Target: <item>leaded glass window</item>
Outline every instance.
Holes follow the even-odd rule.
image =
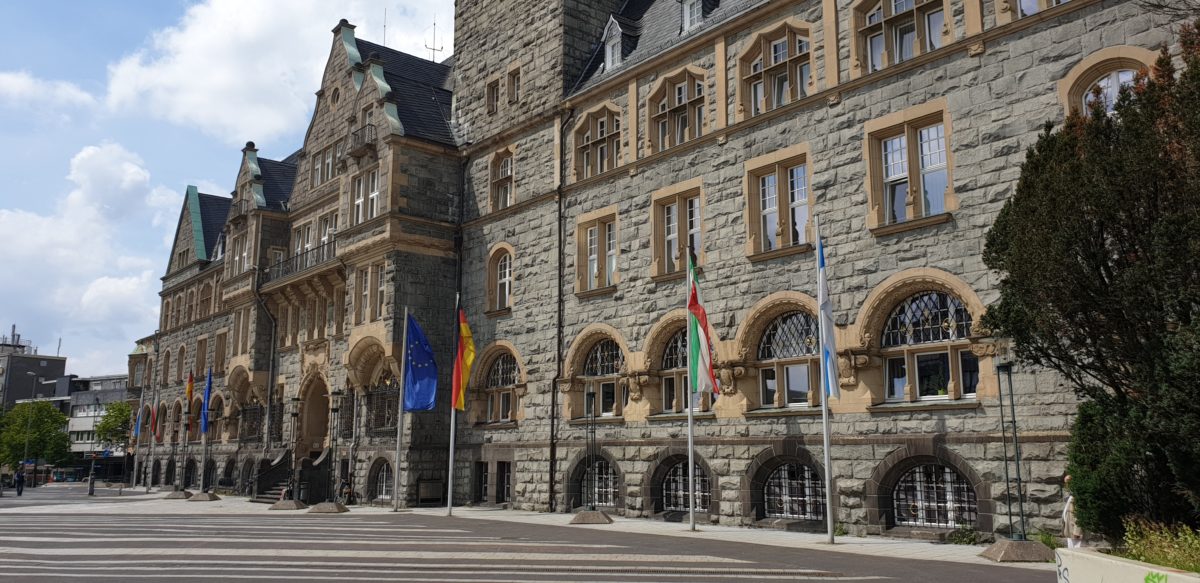
[[[487,384],[488,388],[492,388],[509,387],[517,384],[518,372],[518,366],[515,358],[512,354],[504,353],[495,359],[492,364],[487,379]]]
[[[951,467],[934,464],[923,464],[909,470],[900,478],[893,492],[893,505],[896,525],[952,528],[975,525],[977,517],[977,504],[975,492],[971,485]]]
[[[679,461],[667,471],[663,484],[663,509],[667,511],[689,511],[690,499],[688,487],[689,476],[686,461]],[[709,478],[699,463],[695,463],[695,477],[696,511],[707,512],[710,504]]]
[[[681,328],[669,340],[665,349],[661,367],[665,371],[687,368],[687,335],[686,328]]]
[[[817,369],[813,360],[819,349],[818,325],[814,317],[807,312],[795,311],[781,315],[769,324],[759,343],[758,359],[769,364],[759,370],[761,405],[766,408],[810,404],[811,389],[814,384],[814,375]]]
[[[806,312],[794,311],[783,315],[772,321],[763,335],[759,345],[758,360],[771,360],[816,355],[819,346],[818,326],[814,317]]]
[[[944,342],[968,338],[971,333],[972,319],[962,302],[958,299],[943,292],[923,292],[908,298],[899,304],[888,318],[881,341],[884,347]]]
[[[624,355],[617,343],[609,339],[604,339],[599,342],[591,349],[585,362],[583,376],[596,377],[618,375],[624,364]]]
[[[812,467],[798,463],[786,463],[773,470],[764,486],[764,496],[765,512],[768,517],[820,520],[824,518],[825,497],[823,484],[819,475]]]

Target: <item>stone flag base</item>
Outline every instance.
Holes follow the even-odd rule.
[[[268,510],[301,510],[309,508],[308,505],[297,500],[287,499],[276,502]]]
[[[190,491],[184,490],[177,490],[169,493],[169,494],[163,498],[172,500],[179,499],[190,499],[193,495]]]
[[[1027,540],[1022,541],[1007,539],[999,539],[979,555],[995,562],[1052,562],[1056,559],[1054,551],[1040,542]]]
[[[337,502],[322,502],[308,509],[308,513],[344,513],[349,511],[345,506]]]
[[[188,501],[217,501],[222,499],[214,493],[210,492],[201,492],[192,496]]]
[[[611,524],[613,521],[605,512],[596,510],[585,510],[577,513],[569,524]]]

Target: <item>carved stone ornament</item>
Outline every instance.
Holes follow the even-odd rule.
[[[985,51],[985,46],[983,42],[977,42],[968,46],[967,52],[968,56],[972,57],[976,57],[982,55]]]
[[[826,101],[828,106],[834,106],[840,103],[841,99],[840,92],[834,92],[827,96]]]
[[[981,341],[979,342],[973,342],[968,348],[976,357],[995,357],[1008,351],[1008,346],[1006,341]]]
[[[850,350],[846,350],[838,355],[839,379],[839,385],[843,387],[852,388],[858,386],[858,371],[865,368],[878,365],[878,359],[874,359],[868,355],[864,354],[854,354]]]
[[[723,364],[716,372],[720,386],[721,395],[731,395],[736,394],[737,390],[735,379],[740,379],[746,375],[746,367],[732,364]]]
[[[528,385],[524,383],[515,386],[513,390],[514,395],[518,398],[524,397],[528,392]]]
[[[563,379],[559,381],[559,389],[561,393],[582,392],[583,385],[581,381],[575,378],[569,378],[567,379]]]

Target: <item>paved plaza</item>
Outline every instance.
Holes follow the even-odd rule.
[[[1051,565],[998,566],[976,556],[983,548],[933,544],[876,537],[843,539],[832,550],[819,535],[709,526],[694,534],[681,524],[619,518],[610,526],[568,526],[570,515],[464,508],[447,518],[444,509],[423,509],[394,513],[382,508],[356,508],[348,514],[328,515],[273,511],[234,496],[214,503],[162,500],[163,493],[144,494],[142,490],[97,489],[97,497],[88,498],[83,486],[50,486],[26,491],[26,497],[0,497],[0,569],[14,581],[209,581],[213,580],[503,582],[540,581],[604,582],[707,581],[790,581],[1053,582]]]

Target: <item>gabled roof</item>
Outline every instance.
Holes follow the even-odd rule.
[[[223,229],[232,202],[231,198],[206,194],[197,192],[198,213],[193,213],[193,219],[199,214],[199,227],[193,221],[193,229],[199,229],[199,240],[203,245],[203,256],[197,248],[195,254],[198,259],[211,260],[218,239]],[[195,187],[189,187],[189,192]]]
[[[682,8],[679,0],[629,0],[620,12],[613,15],[605,34],[615,21],[623,34],[623,56],[621,65],[610,71],[604,71],[603,38],[598,38],[592,58],[575,84],[572,93],[581,92],[626,69],[648,59],[659,55],[685,40],[710,29],[769,0],[702,0],[703,21],[696,27],[687,31],[682,31]]]
[[[377,53],[382,62],[385,72],[419,83],[447,90],[447,83],[451,75],[451,67],[445,64],[434,62],[361,39],[356,39],[357,44],[360,55],[365,62],[372,54]]]
[[[359,53],[365,62],[377,59],[383,71],[383,79],[390,88],[390,93],[384,97],[386,101],[395,105],[398,118],[405,135],[453,146],[455,142],[450,126],[453,82],[452,67],[453,59],[446,59],[449,64],[433,62],[360,39],[355,39]]]
[[[294,186],[297,169],[295,153],[282,161],[277,161],[259,157],[258,163],[261,174],[263,194],[267,210],[285,210]]]

